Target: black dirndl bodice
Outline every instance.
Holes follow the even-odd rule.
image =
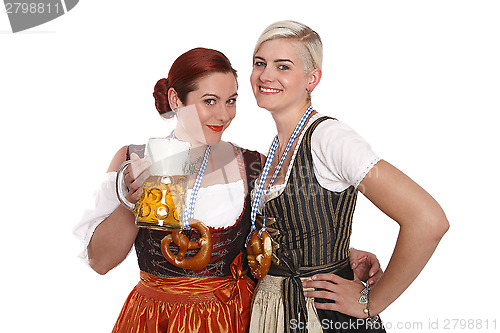
[[[287,184],[280,195],[266,202],[265,209],[266,227],[273,240],[274,253],[276,258],[272,263],[269,274],[286,277],[283,283],[283,291],[285,314],[285,332],[291,329],[286,323],[293,318],[304,315],[305,305],[300,277],[306,277],[321,273],[333,273],[347,279],[354,280],[354,275],[349,263],[349,248],[352,225],[352,220],[357,198],[357,189],[351,186],[341,192],[332,192],[322,187],[315,177],[311,149],[311,138],[315,128],[329,117],[320,117],[306,131],[298,149]],[[326,321],[332,325],[325,325],[325,332],[386,332],[382,330],[363,329],[363,325],[357,325],[355,331],[348,323],[360,320],[337,312],[317,309],[320,322]],[[346,331],[341,327],[347,327]]]
[[[248,263],[246,259],[245,240],[250,231],[250,210],[251,212],[250,192],[260,171],[260,154],[257,152],[238,148],[243,158],[245,167],[246,185],[245,184],[246,195],[244,203],[244,207],[236,223],[232,226],[225,228],[210,228],[213,244],[212,256],[208,265],[203,269],[198,271],[182,269],[173,265],[163,256],[160,245],[162,240],[168,233],[167,231],[155,230],[144,228],[140,228],[134,243],[140,269],[143,271],[156,276],[165,278],[172,277],[199,277],[216,276],[221,277],[231,275],[230,266],[239,253],[243,252],[243,269],[248,268]],[[144,145],[130,145],[128,155],[134,152],[140,156],[144,156]],[[191,237],[194,239],[201,237],[196,230],[192,230]],[[194,255],[196,250],[187,250],[186,258]],[[176,254],[178,249],[171,247],[172,252]]]

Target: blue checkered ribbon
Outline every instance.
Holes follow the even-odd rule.
[[[278,136],[276,136],[271,146],[268,154],[267,159],[262,172],[252,205],[251,218],[251,232],[257,229],[256,228],[255,224],[257,212],[259,208],[261,199],[263,192],[263,188],[265,183],[277,148],[279,143]],[[290,149],[293,143],[303,127],[307,119],[314,109],[311,105],[304,114],[297,125],[292,134],[288,142],[285,150],[281,159],[267,188],[266,195],[270,188],[273,184]],[[259,237],[262,232],[266,230],[265,220],[264,218],[263,226],[259,233]]]
[[[207,166],[210,153],[211,147],[212,146],[208,145],[205,151],[204,158],[201,166],[197,176],[191,193],[191,197],[186,209],[184,210],[183,219],[182,223],[184,228],[188,230],[191,228],[189,224],[189,219],[194,218],[194,208],[200,186]]]

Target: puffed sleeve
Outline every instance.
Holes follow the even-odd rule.
[[[340,192],[351,186],[357,187],[366,175],[371,169],[380,159],[367,142],[349,126],[337,120],[329,119],[319,124],[313,133],[311,140],[311,147],[315,174],[321,186],[331,191]]]
[[[74,228],[73,232],[76,237],[82,241],[84,246],[83,250],[79,256],[88,263],[87,247],[97,226],[113,212],[118,206],[120,204],[116,194],[115,186],[116,182],[116,172],[107,172],[100,186],[94,193],[94,205],[92,208],[85,210],[81,220]]]

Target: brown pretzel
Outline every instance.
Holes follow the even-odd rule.
[[[204,225],[201,221],[194,219],[190,219],[189,223],[191,227],[197,229],[201,235],[200,239],[196,241],[189,241],[188,237],[183,234],[181,230],[175,231],[163,238],[161,242],[161,249],[163,254],[168,261],[174,265],[180,268],[194,270],[201,270],[208,264],[211,258],[212,250],[212,240],[209,228]],[[187,249],[199,249],[198,253],[191,258],[186,259],[185,257]],[[176,256],[171,251],[169,247],[172,242],[180,248]]]
[[[259,239],[258,231],[254,231],[251,235],[250,240],[247,246],[247,256],[252,275],[257,279],[261,279],[266,276],[269,270],[271,262],[272,254],[272,246],[271,239],[267,231],[263,231]]]

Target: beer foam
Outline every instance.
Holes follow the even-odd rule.
[[[152,138],[148,141],[147,150],[147,155],[151,162],[152,163],[149,170],[150,174],[154,176],[175,175],[184,175],[188,174],[187,170],[190,160],[190,144],[187,142],[181,141],[174,138],[166,137],[168,138]]]

